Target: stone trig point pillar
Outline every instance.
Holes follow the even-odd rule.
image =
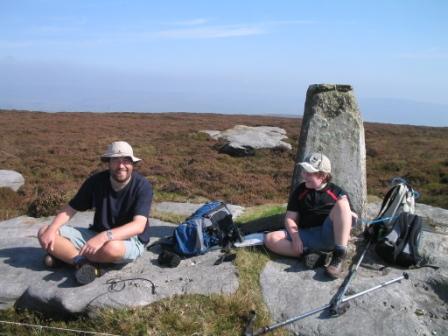
[[[349,194],[353,210],[365,219],[367,200],[365,138],[363,124],[357,103],[351,85],[318,84],[309,86],[306,97],[305,108],[300,135],[296,163],[303,161],[306,155],[312,152],[321,152],[330,158],[332,165],[332,181],[345,189]],[[300,166],[296,165],[294,171],[293,186],[300,182]]]

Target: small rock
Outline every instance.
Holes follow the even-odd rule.
[[[416,308],[415,313],[417,316],[421,316],[425,315],[425,311],[422,309],[417,309]]]

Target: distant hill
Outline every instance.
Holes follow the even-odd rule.
[[[437,104],[417,102],[409,100],[389,98],[360,98],[359,101],[361,112],[365,121],[379,122],[383,121],[388,123],[397,124],[404,124],[421,125],[441,127],[448,127],[448,105]]]

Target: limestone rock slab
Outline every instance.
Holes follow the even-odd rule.
[[[23,185],[25,181],[23,175],[15,171],[9,170],[0,170],[0,187],[6,187],[16,191]]]
[[[432,261],[440,267],[439,271],[428,268],[409,270],[410,279],[395,283],[350,301],[350,307],[346,313],[336,318],[330,318],[326,312],[313,315],[287,326],[294,335],[333,335],[388,335],[392,336],[423,335],[443,335],[448,329],[448,294],[446,290],[448,283],[448,277],[446,255],[448,251],[448,236],[426,232],[423,236],[422,247],[423,253],[432,255]],[[268,262],[260,278],[264,298],[274,321],[282,321],[326,305],[337,291],[343,280],[330,281],[324,274],[323,268],[308,270],[297,260],[287,258]],[[393,267],[382,270],[376,267],[378,260],[374,255],[370,254],[365,257],[365,267],[361,266],[352,281],[347,294],[351,295],[396,278],[402,275],[403,270]]]
[[[0,309],[12,306],[31,309],[64,316],[82,312],[94,312],[97,307],[132,307],[145,305],[176,294],[187,294],[234,293],[238,287],[238,278],[236,269],[232,263],[223,263],[217,266],[213,265],[220,255],[219,249],[200,256],[182,260],[177,268],[162,268],[157,264],[158,251],[157,247],[145,252],[136,262],[120,267],[110,267],[103,276],[85,286],[79,286],[75,283],[72,269],[64,268],[50,270],[44,267],[42,261],[45,254],[39,245],[36,236],[38,229],[51,222],[52,217],[38,219],[24,216],[0,222],[2,233],[0,240]],[[151,239],[156,240],[172,233],[175,225],[151,218]],[[69,224],[73,226],[86,227],[92,222],[93,212],[77,213]]]
[[[254,154],[254,149],[267,148],[279,148],[285,150],[291,150],[292,146],[288,143],[282,140],[287,139],[286,131],[283,129],[278,127],[262,126],[254,127],[242,125],[237,125],[234,127],[221,132],[214,130],[205,130],[200,132],[206,133],[215,140],[221,140],[227,143],[220,149],[237,156],[250,155]]]

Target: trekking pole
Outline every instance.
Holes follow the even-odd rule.
[[[289,319],[282,322],[277,323],[270,326],[266,326],[259,329],[254,332],[252,330],[252,326],[255,315],[254,311],[251,312],[251,316],[248,322],[245,332],[244,336],[255,336],[262,335],[284,326],[305,318],[312,315],[325,310],[331,307],[331,303],[330,303],[323,306],[316,308],[305,313]],[[344,298],[340,301],[343,303],[347,302],[358,297],[400,281],[403,279],[409,279],[408,273],[404,272],[401,276],[391,280],[382,283],[378,285]]]
[[[351,269],[348,275],[344,280],[343,284],[340,287],[338,291],[335,295],[330,302],[330,314],[333,316],[342,315],[349,307],[348,303],[344,306],[341,305],[346,292],[348,288],[349,284],[354,277],[371,244],[371,239],[369,239],[366,245],[355,266],[351,268]]]
[[[338,291],[335,295],[330,302],[330,314],[333,316],[337,316],[343,314],[349,308],[349,304],[342,305],[344,296],[345,296],[349,284],[356,274],[358,269],[364,258],[374,238],[370,234],[368,240],[368,241],[355,266],[352,266],[348,275],[344,280]],[[377,218],[373,220],[365,222],[366,226],[366,232],[368,233],[369,226],[383,221],[392,217],[386,218]]]

